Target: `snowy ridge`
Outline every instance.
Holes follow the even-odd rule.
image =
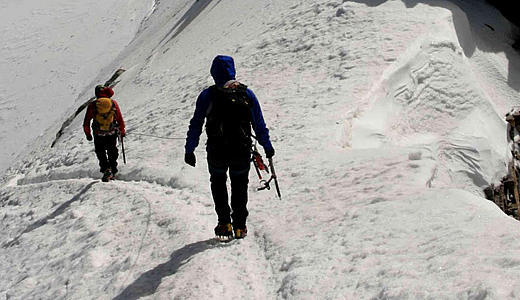
[[[487,171],[506,164],[505,158],[507,151],[504,138],[497,139],[496,132],[505,130],[505,123],[497,114],[490,100],[477,84],[471,68],[451,24],[463,22],[452,20],[457,16],[467,23],[462,28],[469,28],[466,17],[461,13],[447,16],[428,33],[417,41],[408,49],[403,58],[386,71],[381,80],[373,89],[368,100],[370,104],[366,110],[348,114],[357,117],[345,127],[347,132],[344,136],[351,138],[344,143],[355,148],[375,148],[387,145],[407,147],[417,145],[424,147],[435,156],[437,179],[432,181],[432,187],[454,187],[453,183],[459,183],[468,187],[468,182],[481,189],[491,182],[496,182],[503,174],[491,173]],[[459,36],[471,36],[470,32],[458,31]],[[491,126],[491,130],[474,130]],[[465,44],[469,43],[466,37]]]
[[[67,63],[81,69],[85,61],[91,70],[81,74],[73,85],[72,105],[61,105],[50,124],[31,128],[36,136],[3,177],[0,183],[0,299],[350,299],[519,299],[520,242],[519,223],[483,198],[481,188],[504,176],[508,154],[503,115],[511,104],[518,104],[518,54],[511,53],[505,20],[483,1],[470,5],[465,1],[302,1],[296,0],[276,1],[158,0],[122,2],[111,0],[104,5],[134,19],[129,32],[114,24],[112,37],[125,35],[120,49],[93,65],[91,53],[82,53],[80,61],[71,60]],[[284,200],[279,200],[274,191],[257,191],[258,179],[254,171],[250,172],[248,237],[223,245],[212,239],[216,219],[209,189],[204,134],[196,151],[196,169],[183,163],[185,134],[199,92],[213,83],[208,72],[212,58],[219,53],[235,57],[238,79],[249,86],[260,100],[276,153],[274,159]],[[126,70],[114,91],[127,125],[126,150],[127,165],[120,160],[119,180],[102,184],[92,144],[84,139],[82,113],[67,126],[53,149],[49,147],[63,120],[94,94],[92,88],[123,66]],[[71,19],[99,4],[93,0],[75,2],[76,11],[70,5],[54,0],[53,18]],[[13,66],[32,88],[31,93],[44,93],[38,82],[52,77],[43,69],[35,80]],[[3,91],[0,104],[8,108],[17,92]],[[0,4],[0,15],[12,13],[14,4]],[[105,46],[108,40],[91,38],[89,42],[96,47]],[[81,29],[84,24],[71,22],[68,29]],[[25,40],[28,49],[37,49],[37,44]],[[23,103],[42,110],[38,102]],[[62,55],[55,48],[45,55]],[[6,25],[12,37],[17,28]],[[55,86],[51,94],[61,94]]]
[[[0,50],[1,55],[5,59],[0,62],[3,73],[0,77],[1,87],[0,109],[2,113],[0,134],[1,142],[5,149],[0,154],[0,170],[2,174],[20,154],[24,155],[32,150],[27,145],[38,139],[45,130],[60,123],[62,116],[69,108],[76,110],[74,102],[82,92],[97,75],[101,68],[112,61],[134,37],[143,15],[148,7],[147,1],[126,1],[116,0],[108,2],[97,0],[82,0],[74,2],[59,0],[54,0],[45,3],[36,1],[26,0],[4,4],[0,10],[2,34],[5,45]],[[86,101],[84,95],[81,100]]]

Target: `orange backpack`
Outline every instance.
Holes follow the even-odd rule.
[[[116,110],[114,102],[109,98],[98,98],[95,103],[94,126],[100,134],[112,132],[115,125],[115,116]]]

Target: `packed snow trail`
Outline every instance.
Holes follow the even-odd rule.
[[[11,247],[19,243],[19,239],[25,234],[35,230],[43,226],[51,221],[55,218],[60,215],[74,202],[80,200],[82,195],[86,193],[92,186],[94,184],[98,182],[94,181],[87,185],[77,194],[70,200],[62,204],[55,210],[50,214],[28,226],[26,229],[9,242],[8,242],[1,246],[5,248]]]
[[[48,298],[69,296],[76,299],[88,298],[92,294],[97,299],[119,299],[137,299],[143,296],[158,295],[167,299],[171,293],[180,294],[188,293],[195,298],[210,294],[233,297],[250,298],[249,293],[257,295],[257,299],[273,299],[273,291],[268,290],[271,272],[262,251],[254,242],[253,235],[249,241],[236,241],[225,245],[217,243],[211,236],[213,217],[208,212],[198,216],[194,211],[205,211],[209,205],[183,191],[148,183],[114,181],[109,183],[94,181],[69,179],[19,186],[16,192],[18,202],[9,204],[17,207],[12,216],[4,216],[5,230],[9,229],[13,221],[20,225],[19,216],[27,225],[24,231],[2,246],[2,260],[7,266],[21,258],[27,263],[35,267],[9,285],[1,283],[11,290],[27,288],[33,282],[42,282],[21,298],[40,297]],[[61,189],[72,191],[74,186],[80,187],[80,191],[67,201],[59,204],[60,194],[51,198],[43,194],[36,199],[30,199],[31,193],[24,194],[20,190],[39,188],[43,190],[54,191]],[[198,285],[205,278],[217,278],[224,273],[228,274],[221,282],[222,290],[214,290],[212,286]],[[46,205],[48,212],[28,210],[28,207],[48,199],[55,199]],[[183,268],[192,268],[202,270],[190,275],[178,271]],[[161,291],[158,286],[170,283],[178,289]],[[68,274],[70,267],[77,269],[74,275]],[[230,267],[237,270],[237,274],[231,274],[228,269]],[[13,232],[4,231],[3,236],[8,236]],[[180,200],[177,204],[172,203],[172,198]],[[2,197],[11,198],[9,192]],[[20,247],[28,251],[19,251]],[[44,278],[53,278],[49,282]],[[243,266],[244,259],[248,265]],[[9,294],[14,297],[22,296]],[[44,292],[50,289],[51,293]]]

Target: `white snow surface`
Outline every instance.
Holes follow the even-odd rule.
[[[0,3],[1,29],[0,154],[0,299],[455,299],[520,299],[520,224],[484,197],[482,190],[506,174],[510,153],[506,139],[505,113],[520,102],[520,55],[510,47],[517,30],[485,1],[325,0],[308,1],[294,0],[155,0],[151,1],[111,0],[46,1],[20,0]],[[282,194],[280,200],[273,189],[259,191],[256,172],[250,172],[248,238],[222,244],[212,238],[216,218],[210,193],[203,134],[195,168],[184,164],[184,140],[197,95],[213,82],[208,72],[213,58],[220,53],[235,57],[238,79],[249,86],[259,98],[276,152],[274,159]],[[78,115],[51,149],[56,133],[79,106],[93,96],[93,86],[107,80],[118,67],[126,69],[114,91],[127,125],[126,164],[120,159],[119,180],[102,184],[92,143],[85,140],[82,128],[84,111]]]

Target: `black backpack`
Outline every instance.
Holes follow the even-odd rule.
[[[210,93],[212,101],[208,109],[207,114],[206,132],[208,137],[208,144],[215,146],[228,146],[237,147],[241,146],[250,147],[251,145],[252,100],[247,96],[247,86],[243,84],[239,84],[236,88],[226,88],[215,86],[210,87]]]

